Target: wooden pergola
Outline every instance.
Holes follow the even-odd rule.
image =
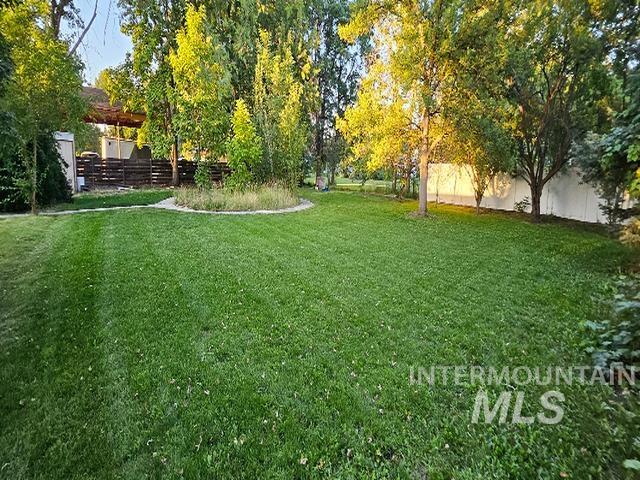
[[[84,121],[88,123],[105,124],[120,127],[127,127],[140,128],[146,117],[145,113],[141,112],[130,112],[124,111],[122,104],[116,103],[112,105],[106,92],[101,89],[93,87],[83,87],[82,95],[88,102],[90,106],[88,113],[84,116]]]

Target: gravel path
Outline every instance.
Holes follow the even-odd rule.
[[[300,204],[295,206],[276,210],[235,211],[215,211],[197,210],[186,207],[176,205],[174,196],[154,204],[148,205],[118,206],[88,209],[70,210],[54,212],[40,212],[39,215],[46,216],[56,216],[94,212],[100,212],[116,210],[134,209],[151,208],[190,213],[217,215],[254,215],[277,214],[291,213],[309,209],[315,205],[306,199],[301,199]],[[26,217],[32,215],[28,213],[20,214],[1,214],[0,219]]]

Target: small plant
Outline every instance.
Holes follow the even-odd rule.
[[[209,166],[205,160],[198,161],[196,170],[194,176],[194,181],[197,187],[201,189],[207,189],[212,187],[212,183]]]
[[[640,219],[636,218],[633,218],[628,225],[623,228],[620,238],[622,242],[628,245],[636,247],[640,247]]]
[[[531,205],[529,197],[524,197],[523,199],[519,201],[514,203],[514,209],[516,212],[523,213],[527,211]]]

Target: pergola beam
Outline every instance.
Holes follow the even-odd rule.
[[[102,89],[91,87],[83,87],[83,91],[82,95],[90,104],[89,111],[83,120],[87,123],[93,123],[137,128],[141,127],[146,118],[145,112],[126,112],[121,104],[111,104],[108,95]]]

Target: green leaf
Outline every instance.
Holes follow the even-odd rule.
[[[626,459],[623,463],[624,468],[637,471],[640,471],[640,461],[636,459]]]

